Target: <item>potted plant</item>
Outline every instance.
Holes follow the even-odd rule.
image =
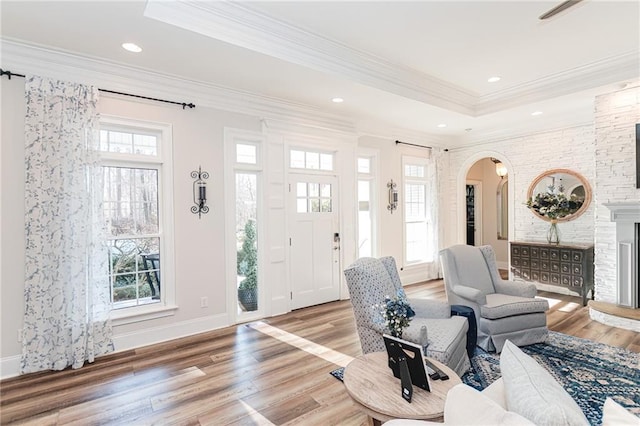
[[[238,272],[246,276],[238,285],[238,300],[241,307],[244,311],[253,311],[257,310],[258,297],[257,286],[257,252],[256,229],[254,220],[248,220],[245,225],[244,233],[245,235],[241,250],[238,254]]]

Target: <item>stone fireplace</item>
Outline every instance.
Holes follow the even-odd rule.
[[[636,309],[640,307],[639,270],[639,259],[640,249],[639,245],[640,211],[640,202],[624,202],[620,203],[609,203],[603,204],[610,210],[611,221],[616,223],[616,237],[615,241],[616,251],[616,304]]]

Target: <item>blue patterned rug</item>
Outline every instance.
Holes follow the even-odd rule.
[[[532,357],[549,371],[552,375],[576,401],[592,425],[600,425],[602,421],[602,408],[606,398],[610,397],[636,415],[640,417],[640,354],[607,345],[550,331],[547,342],[523,347],[521,349]],[[477,347],[471,361],[472,369],[462,377],[462,381],[475,389],[482,390],[501,376],[499,360],[499,354],[485,352]],[[343,368],[330,372],[335,377],[342,381]]]

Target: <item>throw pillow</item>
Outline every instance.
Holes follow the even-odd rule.
[[[523,352],[514,344],[507,340],[500,357],[500,366],[505,388],[507,407],[508,411],[513,411],[525,417],[537,425],[590,425],[584,414],[573,399],[555,380],[548,371],[541,366],[532,358]]]
[[[529,426],[534,426],[530,421],[516,413],[507,411],[493,400],[482,393],[464,384],[458,384],[448,391],[445,402],[444,415],[445,424],[450,425],[469,425],[473,424],[492,425]]]
[[[610,398],[606,398],[603,409],[603,426],[636,426],[640,425],[640,419]]]

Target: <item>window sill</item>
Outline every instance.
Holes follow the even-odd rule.
[[[173,316],[178,308],[178,306],[174,305],[162,306],[155,305],[151,306],[146,306],[116,310],[111,312],[111,321],[113,326],[118,326],[138,322],[151,320],[169,316]]]

